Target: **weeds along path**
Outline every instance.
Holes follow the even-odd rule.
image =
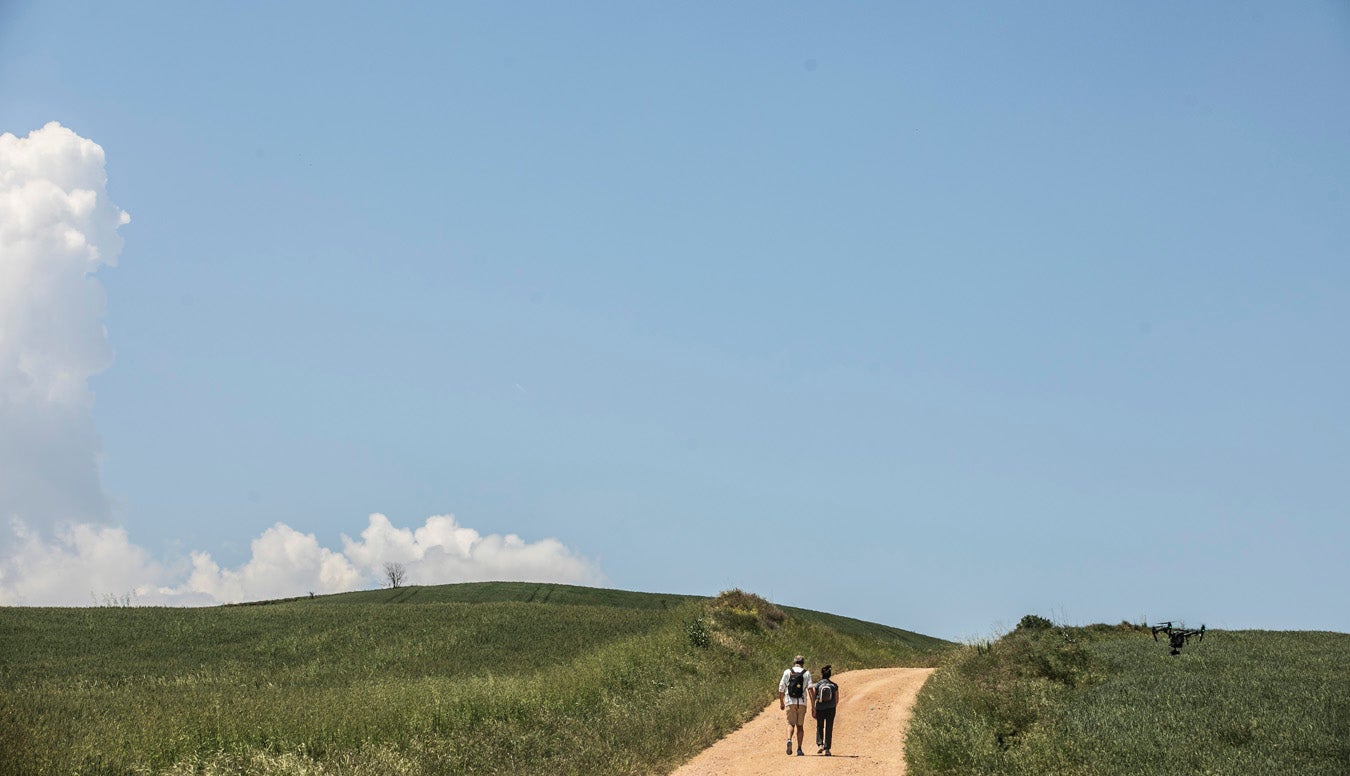
[[[814,745],[815,720],[806,717],[806,757],[786,756],[784,748],[787,724],[775,698],[758,716],[676,770],[671,776],[782,776],[786,774],[882,774],[893,776],[905,773],[903,742],[918,692],[934,669],[928,668],[862,669],[836,675],[841,699],[834,727],[832,757],[816,756]],[[772,696],[776,677],[766,678],[766,694]]]

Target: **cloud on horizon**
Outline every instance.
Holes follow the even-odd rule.
[[[343,535],[341,551],[322,547],[316,538],[278,522],[252,541],[250,559],[235,569],[221,568],[206,551],[165,563],[131,541],[125,529],[114,525],[100,470],[101,442],[93,421],[93,396],[88,380],[112,365],[112,351],[104,325],[105,293],[93,273],[115,264],[123,243],[116,230],[131,219],[107,197],[104,149],[54,121],[24,137],[0,133],[0,605],[77,605],[131,599],[143,604],[212,604],[362,589],[378,582],[385,562],[403,563],[409,585],[492,580],[598,583],[602,578],[597,567],[552,538],[529,543],[514,535],[482,535],[447,515],[431,516],[416,530],[396,528],[384,515],[374,514],[357,541]]]
[[[85,524],[65,524],[51,540],[38,535],[16,520],[9,528],[17,542],[14,552],[0,559],[0,605],[86,605],[117,601],[151,605],[210,605],[367,589],[380,583],[385,562],[402,563],[407,573],[405,584],[439,584],[457,582],[505,580],[595,585],[604,582],[598,567],[552,538],[529,543],[515,535],[483,535],[459,524],[452,515],[431,516],[416,530],[395,527],[384,514],[370,514],[367,527],[356,540],[343,535],[341,552],[322,546],[316,537],[279,522],[251,541],[251,558],[236,568],[222,568],[207,552],[196,552],[167,566],[130,541],[123,528]]]

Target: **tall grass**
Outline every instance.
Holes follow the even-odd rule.
[[[932,660],[899,640],[867,639],[786,614],[774,621],[769,604],[748,595],[744,600],[671,599],[665,607],[504,602],[383,604],[309,599],[275,605],[205,609],[0,609],[0,774],[647,774],[665,772],[742,722],[773,697],[780,666],[796,651],[843,668]],[[707,637],[701,644],[690,636],[696,624]],[[430,588],[417,598],[437,600]]]
[[[910,770],[918,776],[938,774],[1350,774],[1350,634],[1212,631],[1174,657],[1145,630],[1124,625],[1081,628],[1021,628],[991,644],[972,645],[952,654],[921,692],[906,747]]]

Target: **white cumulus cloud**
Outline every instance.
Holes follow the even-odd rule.
[[[313,534],[304,534],[282,523],[277,523],[251,542],[251,559],[237,569],[221,569],[208,553],[198,552],[192,554],[192,571],[188,580],[177,588],[159,590],[160,595],[183,596],[216,602],[234,602],[286,597],[309,593],[327,593],[360,589],[367,581],[364,575],[344,556],[321,546]]]
[[[31,531],[52,532],[64,523],[107,523],[110,514],[99,471],[100,442],[93,423],[89,378],[107,368],[113,358],[102,321],[105,303],[102,285],[92,276],[100,267],[114,265],[122,245],[116,230],[130,218],[108,199],[103,148],[54,122],[22,138],[6,133],[0,136],[0,521],[22,519]]]
[[[152,589],[155,581],[163,578],[165,571],[146,551],[130,542],[125,531],[119,528],[83,523],[67,523],[58,528],[53,539],[41,536],[16,519],[11,523],[10,532],[16,543],[6,557],[0,558],[0,605],[46,604],[71,605],[102,603],[113,597],[123,597]]]
[[[315,537],[279,522],[251,541],[251,557],[236,568],[223,568],[204,550],[164,563],[131,541],[124,529],[112,525],[99,471],[100,443],[94,424],[89,379],[110,366],[113,357],[104,326],[105,292],[92,273],[114,264],[123,244],[116,230],[131,219],[108,199],[103,148],[55,122],[22,137],[0,134],[0,605],[70,605],[131,601],[144,604],[214,604],[353,590],[379,584],[385,562],[404,563],[407,584],[502,580],[598,583],[599,569],[552,538],[529,543],[514,535],[482,535],[447,515],[432,516],[416,529],[396,528],[383,514],[372,515],[358,541],[342,536],[342,549],[324,548]]]
[[[407,584],[433,584],[449,581],[481,581],[504,580],[550,582],[596,583],[601,579],[598,571],[591,563],[575,555],[556,539],[545,539],[530,544],[514,534],[485,536],[472,529],[459,525],[453,515],[438,515],[427,518],[423,526],[413,530],[395,528],[383,514],[370,515],[368,526],[358,542],[344,536],[344,555],[360,568],[377,575],[386,562],[401,563],[407,570]]]

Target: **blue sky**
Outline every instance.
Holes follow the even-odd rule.
[[[735,585],[776,599],[953,638],[979,636],[1033,612],[1072,622],[1178,619],[1215,626],[1350,630],[1342,591],[1350,587],[1350,362],[1350,12],[1343,3],[1046,3],[1027,10],[888,3],[598,4],[225,4],[0,2],[0,131],[22,138],[54,121],[104,150],[110,201],[130,215],[116,267],[98,268],[110,361],[88,370],[101,504],[81,520],[119,530],[161,590],[176,587],[193,552],[241,570],[278,523],[336,553],[378,513],[410,531],[439,514],[485,537],[514,536],[587,568],[587,581],[628,589],[711,594]],[[50,531],[41,547],[62,547],[57,506],[13,500],[0,509]],[[35,548],[33,536],[9,541],[11,556]]]

